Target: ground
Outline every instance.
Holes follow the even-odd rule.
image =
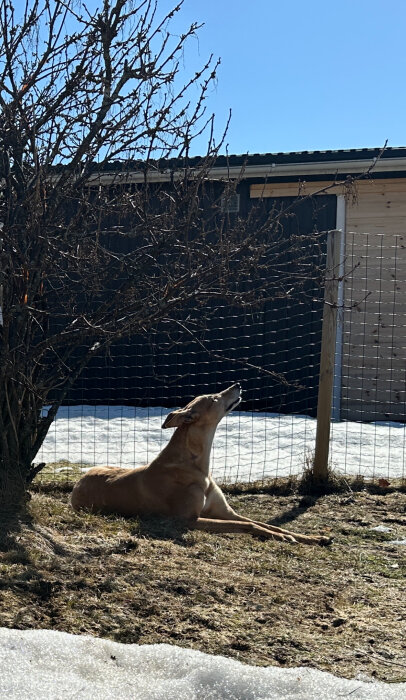
[[[389,542],[406,538],[406,493],[399,491],[381,493],[379,489],[343,492],[319,497],[274,493],[263,487],[255,492],[235,490],[227,495],[233,506],[243,514],[305,533],[315,532],[334,535],[334,544],[328,548],[263,541],[244,535],[222,535],[185,531],[180,524],[150,519],[141,521],[74,513],[69,505],[69,491],[62,486],[37,487],[29,504],[29,518],[7,535],[3,533],[0,544],[0,626],[23,629],[44,628],[109,638],[119,642],[147,644],[168,643],[232,657],[249,664],[292,666],[307,665],[350,678],[360,672],[387,681],[406,681],[406,647],[405,546]],[[379,532],[371,528],[383,525],[391,532]]]

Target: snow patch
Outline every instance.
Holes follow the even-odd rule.
[[[349,680],[338,678],[329,673],[303,667],[286,669],[274,667],[263,668],[245,665],[234,660],[165,644],[147,646],[127,645],[88,636],[77,636],[61,632],[42,630],[24,631],[0,628],[0,697],[10,700],[65,700],[69,698],[84,700],[334,700],[347,696],[354,700],[404,700],[406,696],[406,684],[387,684],[357,679]]]
[[[124,406],[88,406],[60,407],[43,446],[37,456],[37,461],[52,462],[63,460],[98,465],[133,467],[148,463],[160,452],[170,436],[170,431],[162,430],[162,423],[169,410],[162,408],[139,408]],[[316,419],[303,415],[287,415],[268,413],[233,412],[218,426],[212,452],[212,471],[215,478],[224,482],[249,481],[266,478],[301,474],[314,452],[316,429]],[[397,478],[406,476],[406,424],[337,422],[332,424],[330,461],[336,471],[354,475],[361,474],[367,478]]]

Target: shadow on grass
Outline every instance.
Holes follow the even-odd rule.
[[[7,552],[11,546],[15,546],[18,545],[18,537],[21,532],[23,527],[28,527],[32,526],[32,519],[26,507],[19,510],[13,509],[12,508],[8,509],[3,507],[0,513],[0,552]]]
[[[133,534],[150,539],[163,540],[171,541],[182,546],[187,547],[191,546],[192,542],[186,536],[193,531],[185,521],[175,519],[156,517],[148,517],[144,516],[138,520],[135,528]]]
[[[294,521],[301,515],[311,508],[315,506],[321,496],[306,496],[301,499],[299,503],[295,505],[291,508],[278,516],[267,521],[267,525],[273,525],[279,527],[281,527],[287,523],[290,523]]]
[[[30,545],[24,542],[30,543],[30,537],[27,537],[27,532],[36,530],[35,525],[29,511],[25,506],[19,513],[11,510],[3,511],[0,515],[0,561],[7,567],[0,580],[0,590],[11,590],[25,597],[32,595],[41,601],[48,601],[52,594],[52,583],[41,574],[30,550]],[[50,536],[45,538],[55,550],[56,545]],[[19,629],[19,622],[17,617],[13,622],[13,626]],[[44,539],[44,532],[39,534]]]

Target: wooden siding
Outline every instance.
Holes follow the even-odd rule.
[[[342,403],[341,418],[352,420],[395,420],[406,421],[406,179],[400,178],[377,180],[369,179],[357,182],[355,190],[350,192],[342,182],[327,191],[331,194],[346,195],[346,250],[345,269],[342,377]],[[308,183],[268,183],[264,185],[251,185],[250,194],[252,198],[315,194],[331,183],[321,181]]]
[[[357,181],[351,190],[345,183],[333,183],[325,181],[293,183],[277,183],[255,184],[250,186],[250,198],[293,196],[306,196],[316,194],[321,191],[325,194],[343,195],[347,196],[346,219],[346,231],[354,231],[374,233],[397,233],[402,234],[406,232],[406,179],[400,178],[375,180],[371,179]]]
[[[357,184],[358,196],[354,202],[348,201],[346,209],[346,272],[344,300],[347,310],[344,315],[342,385],[342,418],[356,420],[406,420],[406,199],[406,179],[388,179],[362,182]]]
[[[342,393],[342,418],[365,420],[406,420],[406,267],[406,234],[353,232],[347,234],[345,290],[345,307],[343,341]]]

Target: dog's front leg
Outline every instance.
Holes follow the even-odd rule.
[[[284,534],[272,531],[266,528],[262,527],[251,521],[227,520],[223,520],[200,517],[194,520],[190,520],[188,524],[191,529],[195,529],[217,533],[231,533],[248,534],[268,539],[278,540],[276,541],[295,543],[296,541],[295,537],[289,534]]]
[[[237,519],[246,522],[252,522],[259,527],[264,528],[272,532],[293,537],[296,542],[305,544],[327,546],[332,543],[332,538],[327,536],[317,535],[305,535],[288,530],[272,525],[258,521],[255,521],[235,513]]]
[[[305,535],[280,528],[275,526],[269,525],[254,521],[256,524],[266,528],[272,531],[290,535],[294,537],[295,541],[305,544],[327,546],[331,545],[333,541],[333,538],[329,536],[317,535]]]
[[[204,506],[205,500],[204,490],[201,486],[191,485],[185,489],[181,489],[173,495],[169,502],[169,511],[172,516],[189,521],[195,521],[200,515]]]
[[[317,545],[327,545],[331,544],[332,538],[323,536],[310,536],[304,535],[248,518],[237,513],[228,503],[224,494],[218,485],[211,478],[211,485],[205,505],[201,514],[203,519],[214,519],[216,522],[221,521],[251,524],[262,530],[266,530],[274,535],[273,539],[284,541],[298,542],[306,544]]]

